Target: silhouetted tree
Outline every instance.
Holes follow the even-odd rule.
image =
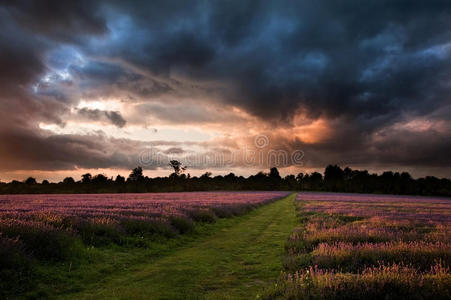
[[[310,189],[317,190],[321,189],[322,188],[323,180],[323,175],[317,172],[313,172],[308,178],[308,180],[307,182],[310,188]]]
[[[91,183],[92,177],[93,176],[89,173],[85,173],[87,174],[83,174],[82,177],[82,183],[86,184]]]
[[[169,163],[169,165],[173,168],[174,172],[173,174],[176,176],[178,176],[182,173],[187,169],[187,167],[182,165],[182,163],[176,160],[171,160]]]
[[[299,183],[297,184],[301,184],[301,183],[304,177],[304,175],[301,171],[301,173],[298,173],[296,177],[297,182]]]
[[[303,189],[304,189],[303,185],[305,178],[304,179],[304,175],[301,171],[301,173],[298,173],[297,177],[296,175],[296,180],[298,185],[298,189],[302,190]]]
[[[32,177],[28,177],[25,181],[26,184],[29,185],[33,185],[37,184],[36,179]]]
[[[267,184],[268,189],[280,189],[280,188],[282,184],[282,179],[277,168],[276,167],[272,167],[268,175],[268,181],[269,179],[268,186]]]
[[[296,190],[298,185],[297,182],[296,177],[293,175],[287,175],[284,179],[284,188],[288,190]]]
[[[230,173],[226,175],[225,174],[224,179],[232,181],[236,179],[236,175],[234,173]]]
[[[62,183],[65,184],[74,184],[75,182],[75,180],[71,177],[68,177],[64,178],[64,179]]]
[[[315,172],[308,174],[288,175],[281,179],[278,171],[275,167],[267,173],[260,172],[247,178],[241,176],[237,177],[233,173],[223,176],[219,175],[212,178],[209,171],[198,177],[191,177],[181,173],[185,168],[177,161],[172,161],[171,166],[175,166],[174,171],[169,177],[148,178],[143,176],[142,167],[137,167],[132,171],[127,181],[119,174],[114,181],[101,173],[93,177],[88,173],[83,175],[81,182],[90,184],[76,183],[72,177],[68,177],[58,184],[51,184],[45,179],[40,185],[31,177],[22,182],[14,180],[9,183],[0,183],[0,193],[4,194],[15,193],[78,193],[101,192],[163,192],[217,190],[292,190],[292,189],[374,193],[410,194],[431,195],[451,196],[451,180],[444,178],[440,179],[433,176],[415,179],[407,172],[395,172],[387,171],[380,175],[370,173],[366,170],[353,170],[348,167],[342,170],[338,165],[331,165],[326,168],[324,174],[324,181],[322,174]]]
[[[272,179],[280,180],[281,178],[281,177],[277,168],[276,167],[272,167],[270,170],[269,177]]]
[[[337,165],[329,165],[325,168],[324,177],[324,182],[327,189],[330,190],[335,191],[342,190],[344,186],[345,174],[345,172]]]
[[[125,182],[125,177],[121,176],[122,175],[117,175],[115,181],[115,183],[120,184],[126,183]]]
[[[95,175],[92,179],[91,182],[95,184],[104,184],[108,182],[108,178],[103,174],[99,174]]]
[[[212,174],[211,172],[206,172],[200,176],[202,177],[200,178],[211,178]]]
[[[128,178],[128,181],[135,182],[141,182],[144,180],[143,171],[142,167],[138,166],[139,167],[134,168]]]

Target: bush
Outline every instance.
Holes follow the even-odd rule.
[[[176,229],[182,234],[189,232],[191,232],[194,228],[194,224],[192,220],[188,218],[184,217],[172,216],[169,221],[170,221],[171,226],[172,226]]]
[[[151,235],[161,235],[165,237],[174,237],[176,234],[175,229],[171,228],[169,224],[162,221],[158,221],[141,219],[124,219],[120,221],[120,224],[124,229],[127,234],[134,235],[146,236]]]
[[[217,217],[220,218],[227,218],[231,217],[235,215],[233,209],[230,207],[224,206],[220,206],[218,207],[213,207],[212,210]]]
[[[10,223],[0,225],[0,232],[2,232],[4,236],[11,238],[18,238],[23,243],[25,251],[42,260],[55,261],[59,261],[64,260],[70,256],[75,251],[78,246],[77,241],[72,233],[66,230],[51,227],[51,226],[40,223],[33,224],[33,222],[26,223],[16,222],[10,222]]]
[[[23,292],[27,287],[27,278],[31,272],[31,266],[29,258],[26,256],[22,242],[16,238],[12,239],[4,237],[0,234],[0,298],[8,298],[7,293],[14,293]]]
[[[215,222],[217,217],[216,216],[212,211],[208,210],[193,210],[195,211],[190,211],[188,214],[193,220],[197,222],[208,223],[213,223]]]
[[[121,228],[117,224],[107,223],[102,223],[92,222],[84,220],[79,220],[78,224],[74,224],[74,228],[80,235],[84,243],[88,245],[99,246],[103,246],[108,245],[112,243],[121,244],[123,241],[123,234]]]
[[[312,264],[312,258],[311,256],[308,252],[307,254],[287,255],[284,257],[283,262],[284,269],[288,271],[294,272],[305,268]]]

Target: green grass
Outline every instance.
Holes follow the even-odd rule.
[[[296,217],[293,202],[295,193],[283,199],[257,209],[243,216],[219,220],[213,224],[196,225],[194,232],[173,239],[143,240],[144,247],[138,248],[134,246],[129,247],[117,246],[98,248],[86,248],[81,258],[56,265],[39,265],[36,270],[39,284],[26,296],[86,299],[128,299],[132,298],[151,299],[255,299],[259,291],[277,278],[282,268],[282,259],[285,241],[296,224]]]

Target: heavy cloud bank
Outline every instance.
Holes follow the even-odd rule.
[[[430,170],[444,176],[451,176],[451,100],[451,4],[446,1],[165,1],[15,1],[0,3],[0,140],[0,170],[58,170],[77,168],[130,168],[137,164],[139,153],[150,144],[133,137],[126,139],[99,132],[58,134],[44,130],[42,124],[53,124],[61,128],[81,122],[126,129],[130,126],[149,126],[149,119],[176,126],[191,123],[206,126],[237,123],[245,114],[253,133],[264,124],[262,132],[270,137],[272,147],[289,151],[304,150],[306,167],[322,167],[330,162],[345,165]],[[298,133],[319,120],[325,125],[327,133],[320,139],[308,140]],[[80,106],[81,101],[101,101],[113,98],[119,102],[124,111],[109,107]],[[212,151],[220,146],[217,140],[201,144],[203,151]],[[182,154],[185,143],[170,146]],[[283,129],[284,134],[272,131],[267,128]],[[253,140],[242,136],[236,140]]]

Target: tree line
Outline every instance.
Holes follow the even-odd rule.
[[[330,165],[326,167],[323,174],[316,172],[308,174],[301,173],[294,175],[280,176],[278,169],[274,167],[267,172],[260,172],[249,177],[237,176],[232,173],[224,176],[220,175],[213,177],[211,172],[207,172],[198,177],[185,174],[186,167],[174,159],[170,164],[174,171],[167,177],[159,177],[151,178],[143,175],[143,169],[139,167],[133,169],[127,179],[119,174],[114,178],[110,178],[102,174],[92,175],[88,173],[82,175],[78,181],[71,177],[67,177],[60,182],[54,183],[44,180],[39,184],[32,176],[21,182],[16,180],[8,183],[0,183],[0,193],[4,194],[31,193],[122,193],[203,191],[226,190],[286,190],[343,192],[393,194],[424,195],[451,196],[451,180],[432,176],[415,179],[407,172],[397,172],[387,171],[380,174],[370,173],[366,170],[354,170],[348,167],[343,169],[337,165]]]

